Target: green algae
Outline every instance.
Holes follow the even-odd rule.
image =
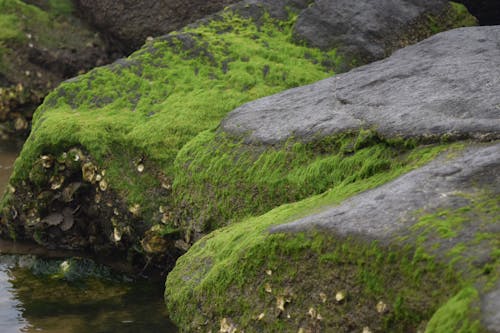
[[[190,221],[183,229],[199,232],[207,232],[247,216],[261,214],[281,204],[300,200],[312,195],[324,192],[331,188],[338,188],[402,166],[411,161],[410,148],[414,146],[405,142],[387,141],[379,138],[374,131],[362,130],[358,133],[347,133],[332,137],[327,137],[304,143],[291,139],[283,144],[272,146],[245,144],[238,140],[214,131],[203,132],[183,147],[177,156],[175,163],[176,173],[173,189],[176,207],[190,207],[194,213],[186,212],[178,218],[181,222]]]
[[[477,318],[480,311],[478,303],[479,303],[479,295],[477,289],[471,286],[467,286],[461,290],[440,308],[436,312],[432,317],[427,326],[425,333],[457,332],[458,333],[474,333],[483,332],[478,319]]]
[[[166,301],[172,317],[182,328],[191,329],[208,319],[211,325],[215,325],[223,317],[234,315],[252,327],[256,322],[250,318],[255,315],[255,309],[248,311],[249,304],[238,305],[252,296],[235,296],[240,287],[254,286],[256,272],[262,272],[265,262],[274,256],[273,246],[290,248],[286,251],[296,251],[300,253],[299,258],[309,258],[311,249],[324,247],[321,245],[315,245],[314,240],[301,246],[302,241],[289,243],[279,235],[269,235],[267,231],[269,227],[291,221],[320,210],[323,206],[335,204],[352,195],[382,184],[413,168],[434,158],[438,152],[443,150],[442,146],[434,147],[416,148],[411,154],[406,164],[400,165],[392,164],[387,171],[365,176],[367,177],[335,186],[323,193],[292,204],[285,204],[259,217],[252,217],[227,227],[216,230],[193,245],[189,251],[177,261],[176,267],[168,276],[166,284]],[[417,251],[400,267],[408,267],[404,274],[417,281],[435,268],[432,258],[421,251]],[[380,290],[384,276],[372,276],[369,269],[358,275],[368,290],[375,292]],[[284,264],[284,273],[276,272],[276,279],[286,279],[293,272],[288,272],[286,265],[290,257],[285,256],[276,261]],[[362,254],[356,251],[359,247],[352,245],[352,261],[357,262],[367,261]],[[319,261],[338,261],[339,255],[326,252],[320,255]],[[401,308],[400,315],[406,320],[411,312],[401,304],[402,300],[396,302],[396,295],[393,301],[399,305],[393,308]],[[325,285],[322,280],[328,276],[331,266],[318,276],[318,285]],[[332,243],[339,244],[348,253],[351,248],[350,243],[339,240]],[[424,262],[426,266],[419,269],[409,264],[419,265]],[[307,314],[308,304],[301,304]],[[395,325],[397,319],[393,318],[390,325]],[[420,320],[423,316],[410,320],[415,324],[414,320]],[[198,310],[200,306],[204,309],[200,314]],[[397,258],[389,253],[388,258]],[[320,237],[317,244],[323,244]],[[206,310],[206,316],[200,315]],[[252,298],[256,304],[260,302]],[[357,171],[351,168],[353,174]],[[233,290],[235,294],[227,291]],[[303,280],[308,280],[302,275]]]
[[[216,126],[225,114],[244,102],[285,89],[319,80],[333,73],[319,64],[323,58],[338,61],[334,52],[328,53],[292,44],[290,38],[294,17],[284,23],[269,18],[258,28],[252,21],[227,12],[222,19],[161,38],[151,42],[126,60],[105,68],[100,68],[64,84],[47,98],[34,117],[33,132],[16,165],[12,179],[13,184],[26,178],[35,160],[44,152],[59,153],[67,147],[80,146],[93,156],[98,164],[109,171],[110,186],[133,205],[159,201],[147,188],[160,187],[156,173],[162,173],[169,178],[173,177],[172,164],[179,149],[199,132]],[[152,166],[140,175],[131,160],[144,160]],[[184,50],[184,43],[192,43],[200,48],[200,56],[193,55],[193,48]]]

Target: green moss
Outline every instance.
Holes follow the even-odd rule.
[[[291,31],[295,18],[282,22],[266,17],[258,26],[249,19],[244,19],[227,10],[221,19],[155,40],[125,60],[113,65],[95,70],[62,85],[47,98],[34,117],[33,131],[16,163],[12,181],[15,185],[28,177],[32,167],[41,154],[49,152],[56,155],[74,146],[81,147],[93,157],[99,167],[106,170],[110,186],[129,204],[156,207],[146,218],[150,222],[152,212],[168,199],[157,194],[163,179],[168,183],[174,176],[173,163],[178,151],[191,139],[203,130],[215,127],[226,113],[245,102],[292,87],[313,82],[332,74],[331,68],[325,68],[320,64],[326,59],[335,64],[339,60],[333,51],[326,53],[318,50],[295,45],[291,41]],[[142,161],[146,167],[143,173],[137,172],[137,161]]]
[[[450,2],[449,10],[444,14],[440,16],[436,17],[428,15],[428,19],[427,28],[434,34],[454,28],[462,27],[475,26],[479,24],[476,18],[470,14],[464,5],[454,2]]]
[[[257,278],[267,267],[275,271],[274,265],[279,265],[279,270],[272,275],[275,282],[284,281],[290,276],[297,276],[296,282],[302,280],[322,286],[328,285],[333,268],[327,265],[324,270],[320,269],[322,263],[342,261],[352,262],[354,266],[371,265],[379,260],[393,262],[399,273],[405,276],[401,281],[412,282],[429,277],[428,273],[437,270],[432,258],[424,252],[418,252],[405,258],[375,246],[373,252],[359,243],[352,244],[343,240],[324,242],[321,237],[306,241],[302,238],[288,240],[279,235],[269,235],[266,231],[270,226],[285,223],[320,210],[323,206],[337,203],[349,196],[384,183],[417,165],[433,158],[443,147],[427,148],[416,148],[405,166],[393,164],[383,172],[367,175],[365,178],[339,184],[323,193],[292,204],[283,205],[259,217],[249,218],[225,228],[217,230],[195,243],[188,253],[179,259],[175,268],[168,276],[166,286],[166,301],[172,317],[182,328],[194,329],[208,318],[212,326],[223,317],[236,317],[247,325],[259,325],[251,318],[261,310],[250,308],[259,304],[275,303],[269,300],[263,303],[252,296],[255,292],[256,283],[261,283],[263,275]],[[397,323],[410,322],[414,323],[429,315],[417,314],[410,320],[412,312],[405,302],[408,297],[394,294],[390,297],[395,310],[392,317],[383,324],[389,327],[397,327]],[[372,294],[387,292],[386,276],[370,268],[353,273],[363,285],[363,294],[367,290]],[[312,253],[316,256],[311,273],[320,272],[316,280],[309,281],[303,272],[297,274],[296,269],[302,265],[309,267],[309,262],[303,258],[311,258]],[[281,331],[289,331],[290,327],[286,320],[274,320],[288,328]],[[307,314],[309,304],[300,304],[302,314]],[[295,266],[286,264],[294,258],[298,259]],[[298,297],[303,297],[308,291],[297,291]],[[249,294],[239,294],[240,288],[245,288]],[[326,243],[339,248],[327,250]],[[207,316],[201,315],[206,310]],[[351,168],[351,173],[357,172]],[[204,311],[199,311],[200,305]],[[277,255],[278,248],[281,254]],[[322,316],[329,312],[325,311]]]
[[[247,145],[214,131],[205,131],[185,145],[178,155],[175,164],[174,197],[176,201],[175,207],[190,207],[190,211],[179,217],[180,221],[189,221],[190,225],[183,228],[202,232],[206,232],[246,216],[262,214],[270,209],[283,203],[298,201],[311,195],[321,193],[329,189],[340,188],[348,184],[396,169],[415,162],[415,155],[410,154],[405,142],[388,142],[377,137],[376,133],[369,131],[363,131],[324,138],[307,143],[296,142],[292,139],[283,145],[271,146]]]
[[[464,288],[448,301],[434,314],[428,324],[425,333],[432,333],[453,332],[462,333],[475,333],[482,332],[480,324],[477,318],[480,310],[479,307],[479,296],[477,291],[472,285]]]
[[[500,246],[500,235],[492,227],[497,223],[500,212],[500,195],[491,192],[487,186],[482,186],[480,190],[470,193],[453,193],[457,202],[456,207],[426,214],[418,211],[419,220],[411,229],[411,238],[416,240],[416,244],[434,253],[446,253],[451,266],[459,269],[467,275],[474,278],[481,277],[486,284],[491,284],[499,277],[491,267],[499,267],[500,262],[495,254]],[[473,263],[477,258],[478,249],[483,253],[488,255],[490,259],[481,264]],[[438,243],[439,247],[433,248]],[[471,234],[470,230],[475,230]]]

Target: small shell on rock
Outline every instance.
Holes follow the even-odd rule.
[[[95,175],[97,170],[96,166],[92,163],[91,162],[87,162],[83,164],[82,169],[82,178],[86,181],[92,183],[96,182],[95,181]]]
[[[136,216],[139,215],[140,210],[140,206],[139,204],[135,204],[129,207],[129,212],[133,214],[132,215]]]
[[[237,331],[236,327],[235,326],[231,321],[231,320],[227,318],[223,318],[220,323],[220,333],[236,333]]]
[[[284,312],[285,308],[285,300],[283,296],[277,296],[276,299],[276,305],[277,309],[281,312]]]
[[[65,177],[61,175],[56,175],[52,177],[51,177],[50,181],[52,190],[56,190],[62,187],[63,183],[64,183]]]
[[[379,301],[377,305],[376,304],[376,309],[378,313],[382,314],[386,312],[387,312],[388,308],[387,303],[386,305],[383,301]]]
[[[120,241],[122,237],[122,233],[118,230],[119,229],[115,227],[113,233],[112,237],[113,241],[118,242]]]
[[[101,191],[106,191],[108,187],[108,185],[105,179],[101,180],[99,183],[99,187]]]
[[[53,164],[53,158],[50,156],[46,155],[42,155],[40,159],[41,159],[42,163],[42,166],[47,169],[51,168]]]
[[[141,173],[144,171],[144,165],[141,163],[137,165],[137,170],[140,174]]]
[[[345,292],[341,291],[340,291],[336,293],[335,298],[337,302],[341,302],[345,299],[346,295],[345,297]]]
[[[316,319],[316,318],[318,314],[316,310],[312,307],[310,307],[308,313],[308,314],[312,319]]]
[[[17,117],[19,118],[16,118],[14,125],[16,131],[18,131],[23,130],[28,128],[28,124],[26,120],[22,117]]]

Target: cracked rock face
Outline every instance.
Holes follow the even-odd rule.
[[[500,136],[500,39],[500,26],[455,29],[436,35],[417,44],[400,50],[388,58],[310,85],[293,89],[248,103],[232,111],[221,124],[221,129],[231,134],[243,137],[246,142],[273,144],[292,138],[305,141],[324,136],[363,129],[374,129],[383,137],[430,139],[443,138],[472,138],[481,140],[496,139]]]

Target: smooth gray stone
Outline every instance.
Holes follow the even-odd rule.
[[[363,129],[374,129],[383,137],[439,140],[444,137],[451,138],[472,138],[480,140],[500,139],[500,26],[461,28],[438,34],[419,43],[397,51],[391,57],[309,85],[292,89],[248,103],[232,111],[221,124],[221,130],[242,137],[248,143],[276,144],[292,137],[301,141],[308,141],[319,137]]]

